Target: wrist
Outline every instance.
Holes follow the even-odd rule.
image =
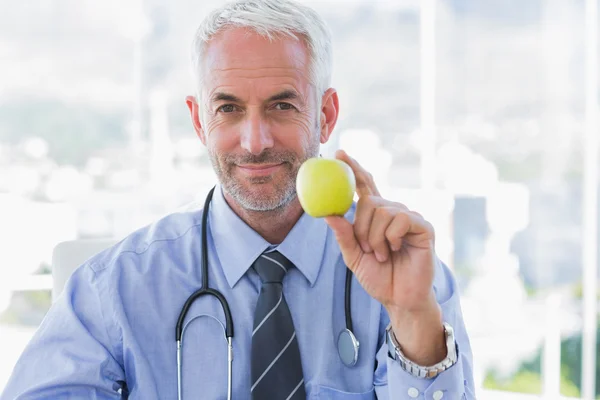
[[[400,365],[400,367],[413,376],[420,378],[435,378],[441,373],[452,367],[458,360],[458,348],[456,344],[453,328],[447,323],[443,323],[446,339],[447,356],[441,361],[432,365],[420,365],[409,359],[403,352],[401,347],[393,334],[391,324],[386,328],[386,341],[388,349],[388,355]]]
[[[409,310],[391,307],[386,307],[390,320],[392,331],[405,356],[412,361],[420,365],[433,365],[443,360],[446,356],[448,351],[440,306],[436,302],[418,310]]]

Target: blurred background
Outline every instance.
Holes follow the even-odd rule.
[[[328,21],[334,37],[334,86],[339,90],[341,113],[332,141],[322,150],[325,156],[342,146],[372,172],[384,196],[400,201],[424,214],[436,227],[439,256],[452,268],[460,284],[463,311],[473,348],[478,398],[508,400],[567,397],[593,399],[600,393],[600,357],[596,357],[598,182],[599,17],[597,0],[439,0],[339,1],[306,1]],[[0,183],[0,392],[17,358],[52,304],[52,251],[59,242],[77,239],[118,239],[185,204],[203,200],[215,179],[205,150],[192,129],[184,99],[193,89],[188,55],[194,31],[206,13],[221,1],[113,0],[55,0],[14,2],[0,1]]]

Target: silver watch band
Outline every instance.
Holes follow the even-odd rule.
[[[442,372],[448,369],[456,363],[458,358],[458,347],[455,340],[453,328],[447,323],[443,323],[446,338],[447,354],[446,358],[440,362],[432,366],[422,366],[411,361],[404,355],[400,346],[392,330],[391,323],[386,329],[386,340],[388,347],[389,356],[398,362],[402,369],[408,372],[415,377],[433,379]]]

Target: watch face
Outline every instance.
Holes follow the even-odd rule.
[[[451,361],[452,365],[456,362],[458,355],[456,342],[455,344],[454,332],[453,328],[448,323],[444,323],[444,327],[446,335],[447,357]]]

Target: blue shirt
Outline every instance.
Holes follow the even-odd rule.
[[[126,382],[131,399],[177,399],[177,379],[175,327],[181,308],[188,296],[201,286],[201,209],[197,208],[171,214],[132,234],[114,246],[93,257],[76,270],[58,300],[51,308],[18,362],[0,399],[119,399],[122,383]],[[277,249],[297,266],[285,276],[283,288],[294,322],[301,355],[307,395],[309,399],[412,399],[433,399],[436,392],[442,391],[445,399],[475,399],[471,349],[463,321],[455,280],[446,266],[438,262],[434,284],[437,299],[441,305],[444,319],[454,327],[459,350],[458,363],[434,379],[416,378],[404,371],[388,356],[384,330],[389,322],[385,309],[365,292],[357,281],[353,280],[351,292],[354,333],[360,343],[359,363],[353,367],[346,367],[339,357],[336,344],[338,333],[345,328],[344,307],[345,266],[335,237],[324,221],[304,214]],[[272,246],[240,219],[230,208],[218,187],[209,211],[208,234],[209,284],[223,293],[230,305],[234,325],[233,398],[249,399],[251,339],[254,312],[260,288],[259,276],[250,267],[257,257]],[[217,318],[200,317],[189,325],[183,339],[183,399],[226,399],[227,385],[227,348],[222,328],[218,321],[225,322],[221,306],[214,297],[201,297],[191,307],[186,320],[204,314]],[[354,206],[346,216],[351,222],[354,216]]]

